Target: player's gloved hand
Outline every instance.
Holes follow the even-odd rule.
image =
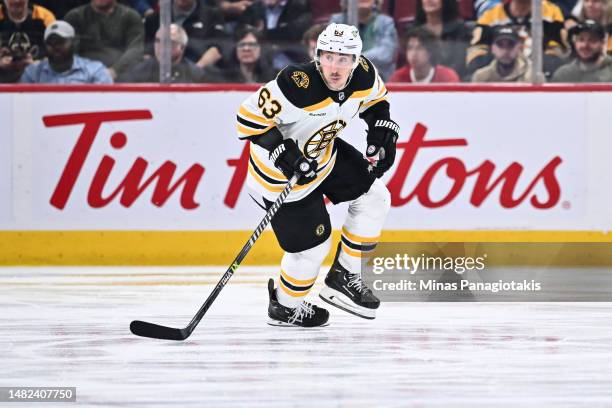
[[[317,160],[308,160],[301,152],[293,139],[286,139],[273,150],[270,154],[270,158],[278,169],[289,179],[297,172],[302,175],[301,176],[298,181],[297,185],[303,185],[312,181],[316,178]]]
[[[371,171],[378,179],[393,165],[396,154],[396,144],[399,134],[399,127],[394,121],[390,120],[378,119],[372,127],[368,130],[367,137],[367,145],[366,156],[369,158],[377,158],[376,163],[371,167]]]

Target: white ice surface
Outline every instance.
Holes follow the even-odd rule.
[[[268,276],[276,276],[276,268],[240,268],[191,337],[185,343],[138,338],[129,332],[130,320],[140,319],[176,327],[185,327],[223,272],[223,268],[0,268],[0,386],[77,386],[77,403],[42,405],[46,406],[149,407],[294,407],[591,407],[612,407],[612,303],[383,303],[375,321],[367,321],[332,309],[331,326],[315,329],[274,328],[266,324],[267,295],[265,285]],[[0,406],[38,407],[42,404],[0,403]],[[313,294],[321,288],[322,272]]]

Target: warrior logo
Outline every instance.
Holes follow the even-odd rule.
[[[309,85],[309,78],[307,74],[301,71],[294,71],[292,75],[293,80],[297,86],[297,87],[307,89]]]
[[[346,122],[342,120],[337,120],[325,126],[318,131],[305,143],[304,150],[304,155],[310,159],[314,159],[318,157],[339,133],[342,130],[347,126]]]

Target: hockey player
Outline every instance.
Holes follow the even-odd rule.
[[[247,184],[263,195],[265,203],[269,208],[295,172],[302,176],[271,222],[273,230],[284,253],[277,288],[271,278],[268,285],[270,300],[268,314],[272,325],[313,327],[327,324],[329,312],[304,300],[315,281],[320,267],[330,248],[331,225],[324,201],[324,195],[333,203],[349,202],[348,214],[342,229],[342,238],[320,296],[324,301],[363,318],[373,319],[380,302],[361,279],[361,258],[375,247],[390,206],[390,193],[379,179],[394,163],[399,126],[390,119],[387,91],[374,65],[361,54],[362,44],[357,27],[343,24],[331,24],[318,36],[315,60],[304,64],[288,66],[279,73],[276,79],[263,86],[240,106],[237,118],[237,128],[240,139],[251,141]],[[357,114],[368,124],[366,155],[375,161],[373,165],[358,150],[337,136]]]

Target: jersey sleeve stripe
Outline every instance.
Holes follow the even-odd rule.
[[[285,182],[287,181],[286,177],[278,170],[272,169],[267,166],[259,159],[252,149],[250,152],[250,158],[253,162],[253,165],[263,173],[272,178],[278,180]]]
[[[270,177],[260,168],[256,165],[250,156],[249,161],[249,166],[252,167],[255,172],[266,182],[270,184],[279,185],[285,185],[287,180],[286,179],[280,180]]]
[[[386,95],[385,97],[371,101],[361,106],[361,110],[362,112],[367,109],[376,104],[380,102],[388,100],[387,99]]]
[[[274,122],[265,118],[261,116],[259,116],[247,110],[244,106],[245,105],[241,105],[239,110],[239,114],[246,118],[247,118],[257,123],[268,126]]]
[[[261,129],[250,129],[245,127],[238,123],[237,125],[237,129],[239,133],[243,136],[251,136],[263,134],[274,127],[274,125],[266,127],[267,128]]]
[[[303,109],[310,112],[315,111],[319,109],[322,109],[334,102],[333,101],[330,97],[327,97],[326,99],[316,104],[308,106],[304,108]]]
[[[284,190],[286,183],[284,183],[281,185],[273,185],[265,181],[258,173],[254,171],[253,166],[249,165],[248,169],[249,173],[255,181],[267,190],[274,193],[279,193]],[[318,174],[316,179],[315,179],[309,183],[302,185],[296,185],[292,191],[300,191],[304,189],[308,188],[314,183],[324,177],[330,172],[334,165],[326,166],[325,170]],[[330,162],[331,163],[335,162],[335,155]]]
[[[252,128],[255,129],[264,129],[268,126],[258,124],[244,119],[238,115],[237,116],[237,120],[238,122],[246,127]]]

